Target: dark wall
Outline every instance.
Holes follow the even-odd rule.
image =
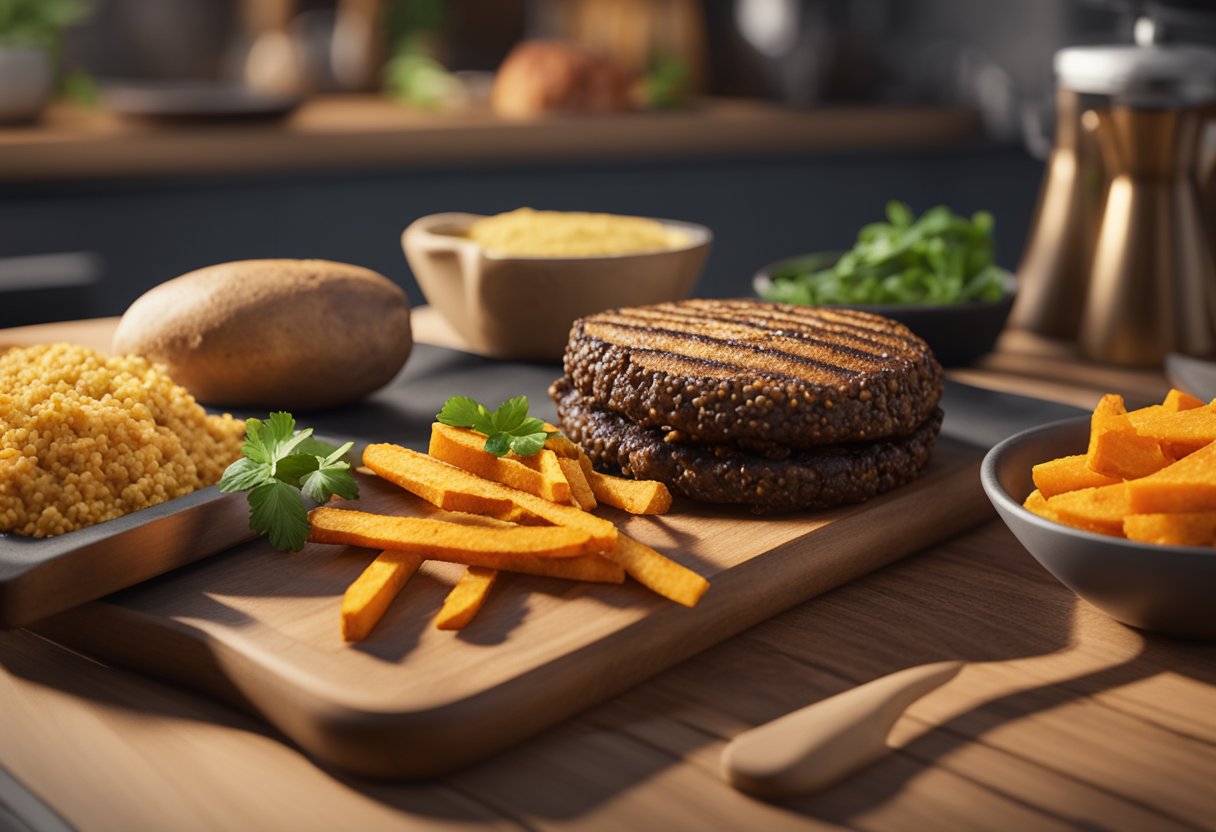
[[[452,210],[491,213],[526,205],[538,208],[595,210],[692,220],[712,227],[717,240],[697,293],[711,297],[749,294],[751,273],[768,261],[800,252],[847,247],[860,226],[881,217],[887,199],[902,198],[919,211],[942,202],[965,214],[984,207],[996,214],[999,262],[1013,269],[1025,239],[1043,167],[1014,147],[978,146],[929,152],[849,153],[795,157],[604,163],[501,169],[458,168],[394,170],[341,174],[64,184],[0,188],[0,257],[72,251],[100,254],[102,280],[87,299],[77,292],[71,305],[17,292],[0,302],[0,326],[86,315],[120,314],[139,294],[158,283],[195,268],[227,260],[258,257],[322,257],[374,267],[407,288],[413,302],[423,302],[399,250],[399,234],[408,223],[424,214]]]

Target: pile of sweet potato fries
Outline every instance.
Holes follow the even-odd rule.
[[[390,444],[369,444],[362,457],[366,468],[453,516],[444,520],[389,516],[324,506],[310,512],[310,541],[374,548],[384,550],[345,592],[341,608],[342,636],[348,641],[365,639],[410,578],[427,559],[464,564],[468,569],[447,597],[435,623],[441,630],[466,627],[483,604],[500,570],[599,583],[622,583],[627,575],[666,598],[692,608],[709,586],[704,578],[618,531],[610,521],[590,513],[600,502],[634,514],[665,514],[672,498],[663,483],[623,479],[594,471],[586,454],[558,432],[550,436],[543,450],[529,457],[497,456],[484,450],[485,436],[472,430],[435,423],[428,455]]]

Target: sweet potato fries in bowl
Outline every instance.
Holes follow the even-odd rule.
[[[1216,408],[1173,391],[1162,404],[1127,412],[1118,396],[1105,397],[1091,416],[1054,423],[1020,433],[992,448],[981,469],[982,486],[1003,520],[1041,565],[1078,595],[1117,620],[1139,628],[1187,637],[1216,638],[1216,445]]]

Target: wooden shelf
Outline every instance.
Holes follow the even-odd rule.
[[[975,139],[979,134],[978,119],[969,109],[838,106],[798,111],[754,101],[712,100],[688,111],[588,117],[556,117],[535,121],[509,123],[480,110],[441,114],[413,110],[374,95],[313,98],[288,118],[269,122],[168,124],[122,118],[111,113],[62,105],[52,107],[41,124],[22,128],[0,128],[0,181],[25,182],[126,177],[231,174],[439,165],[464,165],[754,154],[785,154],[838,150],[947,146]]]

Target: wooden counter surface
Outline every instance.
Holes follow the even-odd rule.
[[[1042,570],[999,522],[992,522],[780,615],[495,758],[434,782],[406,785],[363,781],[323,771],[252,718],[201,697],[83,659],[25,632],[0,633],[0,767],[46,805],[41,806],[0,776],[0,828],[5,805],[34,828],[60,828],[46,807],[80,830],[303,829],[777,830],[1042,829],[1191,830],[1216,828],[1216,645],[1151,636],[1120,626],[1075,597]],[[760,802],[731,790],[717,776],[719,751],[731,736],[795,708],[911,664],[955,658],[971,662],[957,679],[913,705],[893,732],[894,755],[817,797],[777,803]],[[980,367],[956,374],[968,382],[1092,405],[1100,392],[1126,392],[1132,401],[1156,398],[1166,389],[1160,376],[1084,366],[1061,357],[1060,348],[1012,334]],[[103,345],[113,320],[0,331],[0,344],[77,338]]]
[[[957,144],[979,137],[978,117],[970,110],[945,108],[834,106],[799,111],[750,100],[711,100],[686,111],[594,117],[555,117],[534,121],[508,123],[480,110],[448,113],[421,112],[375,96],[322,96],[310,100],[281,122],[158,123],[124,118],[107,112],[62,105],[52,107],[40,125],[0,129],[0,182],[29,182],[146,176],[227,174],[454,165],[472,166],[510,163],[786,153],[875,148],[909,148]]]

